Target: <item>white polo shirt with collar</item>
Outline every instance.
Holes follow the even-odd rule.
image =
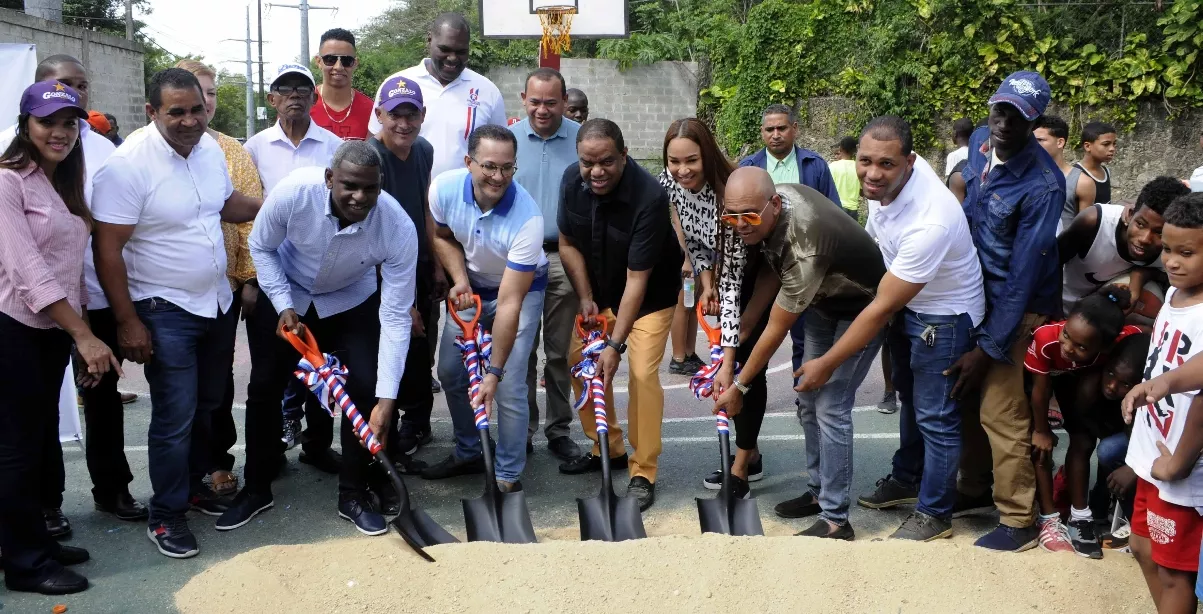
[[[123,251],[131,299],[137,301],[154,297],[164,299],[199,317],[214,318],[231,307],[232,295],[226,276],[226,257],[219,215],[233,191],[223,152],[216,141],[206,133],[186,158],[179,155],[166,141],[154,124],[133,133],[96,173],[94,180],[93,216],[99,222],[136,227]]]
[[[380,92],[389,81],[404,77],[418,84],[421,89],[427,114],[419,134],[433,145],[434,153],[432,178],[448,170],[464,168],[464,159],[468,151],[468,137],[475,128],[488,124],[507,126],[504,98],[498,89],[488,78],[466,67],[457,79],[444,86],[426,68],[427,58],[422,63],[391,75],[378,89],[375,100],[380,100]],[[369,133],[376,134],[383,127],[373,114],[369,124]]]
[[[80,139],[82,144],[85,164],[85,202],[92,203],[93,178],[96,172],[116,149],[109,139],[93,131],[87,122],[80,120]],[[98,281],[95,269],[91,239],[90,236],[84,255],[84,278],[87,291],[86,306],[91,310],[106,308],[108,304]],[[4,151],[16,135],[16,124],[0,133],[0,151]]]
[[[294,145],[277,121],[273,126],[252,136],[244,145],[256,165],[263,185],[265,197],[271,193],[275,186],[292,172],[300,168],[313,167],[329,168],[334,155],[344,141],[331,132],[310,121],[309,127],[299,145]]]
[[[886,207],[878,201],[869,200],[868,232],[878,244],[888,271],[905,282],[926,284],[906,307],[919,314],[946,315],[968,314],[974,327],[981,322],[985,314],[985,299],[982,273],[979,260],[962,207],[941,179],[922,157],[916,156],[913,173],[897,198]]]

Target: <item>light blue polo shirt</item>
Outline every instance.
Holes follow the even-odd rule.
[[[576,142],[580,124],[568,118],[564,118],[559,129],[551,138],[544,139],[535,132],[528,117],[508,128],[517,137],[518,145],[516,161],[518,169],[514,179],[533,196],[546,220],[556,220],[558,215],[561,181],[567,166],[578,163]],[[558,241],[558,228],[555,223],[545,224],[543,241]]]
[[[546,288],[548,262],[542,248],[544,232],[544,219],[539,207],[529,193],[514,181],[495,207],[483,213],[474,197],[472,179],[468,168],[442,172],[431,184],[429,201],[432,218],[438,226],[449,228],[464,250],[469,279],[473,289],[484,300],[495,300],[504,272],[507,268],[522,272],[537,272],[530,291],[541,291]]]

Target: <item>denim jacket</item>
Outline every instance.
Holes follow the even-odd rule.
[[[1053,316],[1059,311],[1060,271],[1056,240],[1057,226],[1066,188],[1063,173],[1033,137],[1017,155],[987,172],[992,155],[989,128],[978,128],[971,138],[968,161],[962,172],[966,187],[966,197],[963,206],[981,262],[987,302],[987,314],[976,334],[978,345],[995,360],[1010,362],[1009,353],[1025,312]]]

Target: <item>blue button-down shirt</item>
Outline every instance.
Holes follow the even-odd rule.
[[[549,138],[545,139],[534,132],[529,117],[509,127],[518,142],[516,163],[518,167],[514,180],[529,192],[539,206],[545,220],[555,220],[558,216],[561,181],[567,166],[579,163],[576,147],[576,139],[581,125],[570,119],[564,118],[558,131]],[[558,242],[558,227],[554,224],[544,224],[544,242]]]
[[[328,318],[360,305],[377,291],[376,267],[381,264],[380,341],[376,389],[377,398],[396,399],[410,342],[411,318],[409,310],[414,304],[415,274],[417,259],[417,232],[412,221],[394,198],[382,191],[375,206],[363,221],[342,228],[332,209],[330,189],[326,187],[324,167],[298,168],[279,183],[265,201],[256,218],[248,241],[260,286],[278,313],[290,308],[303,316],[312,304],[319,318]]]
[[[1060,273],[1056,239],[1057,226],[1065,192],[1065,178],[1055,163],[1032,137],[1022,150],[1003,163],[989,169],[993,153],[987,127],[975,131],[970,141],[968,161],[962,172],[966,185],[966,198],[963,205],[981,261],[987,300],[987,316],[978,331],[977,344],[994,359],[1006,362],[1024,313],[1054,316],[1059,310]]]

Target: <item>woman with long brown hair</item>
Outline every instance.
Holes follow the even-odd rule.
[[[42,81],[28,87],[22,95],[16,136],[0,157],[0,339],[5,339],[0,358],[0,456],[0,549],[5,557],[5,581],[9,590],[62,594],[78,592],[89,587],[86,578],[64,567],[88,560],[87,550],[57,544],[49,535],[42,516],[39,493],[63,471],[61,446],[58,437],[58,399],[73,343],[84,384],[95,385],[110,368],[120,369],[111,349],[94,336],[81,314],[87,296],[83,281],[83,257],[93,222],[84,197],[84,163],[79,124],[88,117],[76,91],[57,81]]]
[[[672,123],[665,136],[663,150],[664,169],[659,180],[671,198],[673,222],[688,259],[683,275],[696,271],[699,292],[697,301],[704,305],[704,311],[719,318],[726,364],[745,361],[765,322],[741,322],[741,316],[751,297],[752,284],[741,283],[749,276],[754,278],[759,267],[759,258],[749,259],[748,249],[732,228],[720,224],[724,186],[735,167],[720,150],[710,129],[697,118],[683,118]],[[767,383],[763,373],[750,383],[742,411],[733,417],[736,428],[736,454],[731,467],[736,495],[742,497],[749,494],[748,482],[763,478],[762,462],[756,443],[767,403]],[[715,471],[702,482],[707,489],[720,489],[722,472]],[[695,313],[679,304],[677,317]],[[691,318],[685,326],[696,335],[696,321]]]

